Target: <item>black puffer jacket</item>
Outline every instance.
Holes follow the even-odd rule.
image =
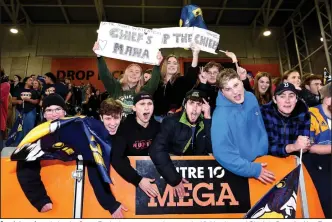
[[[320,100],[320,95],[316,95],[312,93],[308,90],[304,88],[300,91],[299,92],[299,97],[302,98],[307,105],[309,107],[313,107],[321,104],[320,102],[321,98]]]
[[[178,185],[182,179],[181,175],[177,172],[170,158],[170,153],[178,156],[187,155],[207,155],[208,153],[212,153],[211,136],[210,129],[211,131],[211,119],[200,119],[196,125],[195,133],[193,138],[192,128],[187,119],[185,111],[164,119],[161,126],[161,130],[154,140],[150,149],[150,156],[160,174],[162,175],[166,182],[172,186]]]

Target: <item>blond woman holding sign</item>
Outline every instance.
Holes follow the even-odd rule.
[[[157,88],[160,80],[160,70],[159,65],[163,59],[163,58],[160,52],[157,57],[159,64],[153,68],[152,72],[152,76],[148,83],[144,85],[143,72],[141,67],[137,64],[133,63],[128,66],[125,70],[123,76],[120,80],[115,79],[112,74],[111,74],[103,57],[97,55],[97,61],[99,74],[100,78],[103,83],[105,88],[110,95],[110,97],[120,102],[123,107],[123,117],[125,117],[129,114],[133,113],[132,109],[134,96],[138,93],[142,91],[147,92],[153,95]],[[98,50],[99,46],[98,42],[95,42],[93,49],[93,51]]]

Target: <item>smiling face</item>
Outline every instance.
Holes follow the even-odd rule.
[[[296,94],[292,91],[285,91],[280,94],[273,97],[273,101],[277,104],[278,110],[282,115],[287,117],[290,116],[295,107],[297,102],[297,98]]]
[[[271,83],[270,82],[269,78],[265,76],[261,77],[258,81],[258,89],[261,95],[262,94],[264,95],[269,88]]]
[[[125,74],[126,74],[128,79],[128,83],[133,84],[137,84],[139,81],[141,77],[141,69],[137,64],[136,66],[135,64],[130,66],[126,69]]]
[[[230,101],[233,103],[238,104],[242,104],[244,101],[244,89],[242,81],[237,78],[232,78],[234,79],[230,79],[223,87],[222,92],[225,97]]]
[[[34,82],[33,80],[33,89],[38,90],[39,90],[39,83],[36,79]]]
[[[178,62],[176,58],[174,57],[170,57],[169,59],[168,57],[167,64],[167,70],[166,68],[167,74],[173,75],[177,73],[178,71]]]
[[[115,114],[111,115],[103,115],[101,116],[101,120],[103,121],[105,128],[106,128],[110,135],[115,135],[117,131],[121,121],[121,114]]]
[[[44,118],[48,121],[52,121],[60,118],[64,118],[66,114],[65,110],[61,107],[57,105],[52,105],[46,108],[45,107],[44,114]]]
[[[133,106],[133,109],[136,113],[136,119],[139,124],[143,126],[145,126],[150,120],[154,110],[154,105],[152,100],[150,99],[143,99],[139,101]]]

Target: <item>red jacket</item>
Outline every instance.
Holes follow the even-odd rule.
[[[0,121],[1,131],[5,131],[6,129],[6,125],[8,110],[8,100],[10,89],[10,84],[7,82],[2,82],[0,86],[1,91],[0,92]]]

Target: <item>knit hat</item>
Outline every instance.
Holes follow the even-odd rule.
[[[290,91],[294,92],[297,96],[298,93],[295,87],[292,83],[286,82],[279,84],[275,90],[274,95],[279,95],[285,91]]]
[[[66,105],[64,100],[60,95],[56,94],[51,94],[45,97],[44,98],[42,103],[43,109],[44,110],[48,107],[54,105],[60,106],[61,108],[65,109],[65,107]]]
[[[151,99],[153,102],[153,96],[149,93],[145,92],[141,92],[137,94],[134,96],[133,104],[136,105],[136,103],[140,101],[140,100],[147,99]]]
[[[56,83],[57,78],[56,77],[53,73],[49,72],[44,75],[48,77],[54,82],[52,83]]]

